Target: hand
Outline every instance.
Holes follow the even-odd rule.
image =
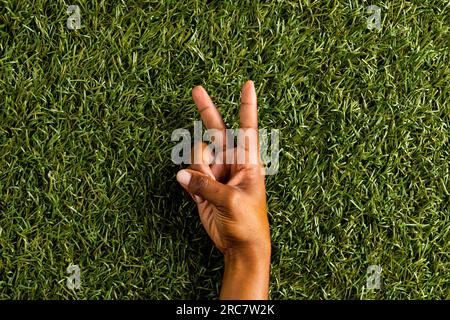
[[[254,139],[242,139],[243,143],[238,143],[237,147],[229,150],[224,142],[222,150],[214,154],[205,155],[206,145],[200,145],[194,148],[194,154],[201,152],[200,161],[191,165],[189,169],[181,170],[177,175],[177,180],[193,197],[197,204],[201,221],[206,231],[217,247],[225,256],[225,273],[220,297],[235,299],[268,298],[268,283],[270,259],[270,235],[267,214],[264,177],[264,170],[259,155],[259,146],[257,130],[257,100],[253,81],[249,81],[244,84],[241,97],[240,124],[241,131],[239,135],[253,134]],[[199,109],[202,120],[207,129],[216,129],[223,133],[220,141],[225,141],[225,125],[219,113],[207,93],[202,87],[198,86],[193,89],[193,99]],[[216,159],[209,165],[209,157]],[[223,157],[222,162],[216,161],[219,156]],[[246,156],[239,159],[238,154]]]

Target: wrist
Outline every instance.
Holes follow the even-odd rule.
[[[238,248],[230,248],[224,253],[225,264],[224,274],[220,297],[222,299],[267,299],[269,286],[270,260],[270,244],[265,246]]]
[[[270,262],[270,257],[271,253],[270,242],[268,243],[262,243],[258,246],[254,245],[250,246],[232,247],[228,248],[224,253],[225,264],[230,264],[237,263],[244,260],[247,265],[259,262],[264,261]]]

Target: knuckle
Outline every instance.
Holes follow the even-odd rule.
[[[238,192],[234,190],[228,193],[227,198],[225,202],[225,205],[229,208],[235,208],[239,206],[240,204],[240,196]]]

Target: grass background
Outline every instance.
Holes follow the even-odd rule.
[[[266,179],[273,246],[270,295],[274,299],[379,299],[450,298],[450,243],[449,124],[450,6],[448,1],[142,1],[48,1],[0,0],[0,298],[137,299],[217,298],[223,261],[203,230],[190,197],[184,194],[174,178],[180,167],[170,162],[172,130],[180,127],[191,129],[199,117],[189,91],[199,83],[208,89],[228,124],[236,124],[241,84],[247,79],[255,80],[259,97],[261,127],[281,130],[280,172]],[[66,268],[71,262],[81,267],[82,290],[72,292],[66,288]],[[382,290],[366,290],[366,268],[374,263],[382,267]],[[366,29],[366,6],[373,4],[382,8],[382,31]],[[82,29],[70,32],[66,27],[67,5],[80,5]]]

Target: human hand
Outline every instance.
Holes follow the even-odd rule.
[[[205,144],[194,146],[194,155],[200,153],[199,161],[194,163],[187,169],[179,171],[177,175],[177,180],[193,197],[197,203],[200,219],[206,231],[216,246],[225,256],[225,274],[220,298],[266,298],[268,293],[268,274],[270,262],[270,234],[267,213],[264,177],[264,169],[260,160],[257,126],[257,100],[253,81],[249,81],[244,84],[241,95],[240,128],[239,135],[247,135],[247,139],[238,139],[238,146],[232,149],[227,149],[226,143],[222,143],[223,148],[217,154],[204,154],[207,149]],[[202,119],[207,129],[215,129],[223,134],[218,137],[222,142],[226,142],[225,125],[220,114],[205,90],[200,85],[193,89],[193,98],[199,110]],[[221,156],[223,161],[215,161],[208,163],[211,157],[216,159]]]

